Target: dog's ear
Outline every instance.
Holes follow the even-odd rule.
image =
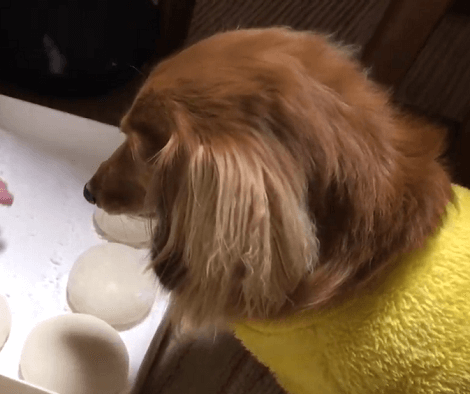
[[[317,251],[316,238],[306,208],[306,186],[302,172],[279,146],[265,141],[260,141],[261,137],[239,135],[236,139],[227,136],[183,148],[174,141],[162,155],[155,178],[158,185],[161,215],[164,223],[155,236],[153,259],[157,273],[171,287],[175,287],[174,296],[179,304],[184,306],[184,313],[198,324],[209,322],[214,318],[247,317],[262,317],[271,316],[282,308],[301,280],[313,267]]]
[[[309,203],[311,214],[315,221],[320,246],[319,263],[314,273],[300,285],[292,298],[297,308],[316,309],[341,301],[367,286],[376,286],[375,281],[384,277],[387,270],[393,268],[396,257],[424,246],[428,238],[441,225],[448,202],[453,198],[449,177],[439,158],[443,151],[445,135],[441,129],[426,122],[382,106],[382,111],[372,111],[366,119],[359,111],[340,112],[331,121],[336,129],[341,131],[335,144],[338,153],[324,155],[327,170],[317,172],[316,177],[310,180]],[[317,144],[324,147],[333,139],[329,136]],[[321,133],[322,127],[316,127],[316,138],[324,138]],[[312,153],[320,157],[313,148]]]

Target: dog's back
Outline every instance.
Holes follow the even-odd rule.
[[[352,394],[383,393],[470,393],[470,191],[454,185],[455,203],[449,204],[443,227],[430,239],[425,248],[401,257],[398,263],[378,288],[372,292],[362,294],[340,307],[322,313],[310,311],[280,322],[243,323],[236,326],[236,334],[253,353],[275,373],[280,383],[292,394],[304,394],[347,393]]]

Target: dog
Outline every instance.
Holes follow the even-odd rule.
[[[456,315],[447,316],[446,327],[459,345],[455,355],[446,341],[424,330],[421,334],[406,324],[435,328],[433,332],[443,332],[436,311],[452,310],[458,304],[461,313],[470,312],[470,307],[451,298],[441,297],[441,289],[426,282],[422,264],[456,261],[436,253],[435,243],[446,249],[444,238],[456,243],[446,252],[458,250],[461,264],[448,270],[465,279],[470,256],[464,235],[467,216],[458,213],[470,198],[467,190],[453,185],[442,157],[445,147],[445,131],[393,105],[387,91],[370,79],[349,48],[335,43],[325,35],[282,28],[239,30],[219,33],[184,50],[155,66],[120,125],[127,139],[84,186],[85,199],[112,214],[124,213],[159,219],[152,238],[151,263],[162,284],[171,292],[171,320],[177,324],[185,322],[195,329],[232,329],[254,355],[273,371],[281,385],[293,394],[331,393],[470,392],[470,345],[470,325]],[[458,289],[463,292],[470,280],[461,280]],[[441,267],[440,279],[446,279],[446,269]],[[449,300],[432,306],[431,300]],[[416,295],[421,290],[439,292]]]

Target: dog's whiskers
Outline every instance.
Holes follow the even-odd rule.
[[[134,65],[130,64],[128,64],[128,66],[136,71],[141,75],[144,76],[144,73],[136,67]]]

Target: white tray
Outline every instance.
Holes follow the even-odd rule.
[[[99,164],[111,154],[124,138],[117,128],[15,99],[0,95],[0,176],[8,185],[9,190],[14,196],[14,202],[12,207],[0,206],[0,293],[7,297],[12,314],[12,329],[9,339],[0,353],[0,390],[2,394],[13,384],[18,384],[18,366],[23,343],[32,328],[42,320],[64,313],[70,313],[66,300],[66,285],[69,271],[77,257],[88,248],[103,241],[95,233],[92,222],[93,206],[87,203],[82,195],[84,184],[93,175]],[[135,392],[140,383],[138,379],[139,369],[143,368],[143,360],[162,320],[168,303],[168,296],[162,293],[157,299],[149,317],[139,325],[120,334],[128,349],[130,358],[129,386],[124,393]],[[20,383],[24,390],[10,389],[17,394],[37,393],[34,388]],[[154,339],[150,353],[154,354],[159,344],[158,336]]]

